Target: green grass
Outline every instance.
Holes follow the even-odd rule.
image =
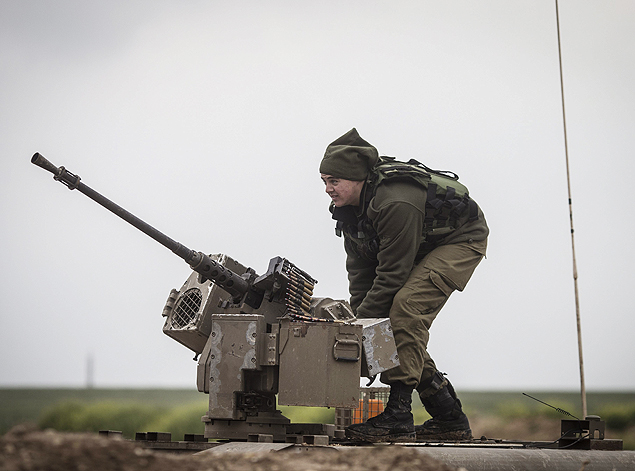
[[[44,419],[61,411],[80,413],[93,417],[93,419],[84,418],[83,421],[94,420],[99,415],[98,408],[109,408],[112,412],[116,405],[131,413],[131,408],[135,405],[141,405],[152,410],[150,423],[172,412],[172,409],[180,407],[191,407],[198,411],[198,420],[206,412],[208,397],[195,390],[185,389],[69,389],[0,388],[0,434],[6,433],[12,426],[22,423],[31,423],[40,425]],[[110,427],[105,421],[103,426],[97,430],[113,429],[120,430],[124,427]],[[143,409],[139,409],[139,413],[145,417],[147,411]],[[162,431],[153,429],[135,431]],[[194,430],[190,433],[200,433]]]
[[[30,422],[40,427],[68,431],[121,430],[126,438],[133,438],[135,432],[171,432],[174,440],[182,440],[184,433],[203,433],[204,427],[200,417],[206,413],[208,406],[208,396],[195,390],[173,389],[18,389],[6,388],[0,390],[0,434],[6,433],[15,424]],[[567,417],[552,408],[531,399],[518,392],[467,392],[459,393],[468,416],[494,416],[505,421],[524,420],[540,417],[559,420]],[[635,430],[635,393],[589,392],[587,396],[589,414],[600,415],[610,429],[623,434],[625,447],[634,448],[635,444],[631,444]],[[294,422],[334,423],[334,408],[296,407],[280,406],[282,413]],[[581,418],[579,393],[544,391],[527,391],[530,395]],[[413,403],[413,411],[417,424],[429,417],[415,396]]]
[[[541,403],[523,395],[522,392],[490,392],[458,391],[466,411],[477,411],[484,414],[512,413],[515,408],[518,415],[528,414],[545,414],[560,418],[566,418],[566,416]],[[587,414],[592,415],[603,415],[599,412],[610,405],[635,406],[635,392],[587,392]],[[537,399],[564,410],[577,417],[582,418],[580,393],[576,392],[542,391],[522,391]]]

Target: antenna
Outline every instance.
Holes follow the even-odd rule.
[[[547,403],[536,398],[525,393],[521,393],[524,395],[534,400],[550,407],[563,414],[571,417],[577,420],[581,420],[563,409],[555,407]]]
[[[582,410],[583,417],[587,417],[587,406],[584,374],[583,355],[581,329],[580,309],[579,302],[578,285],[577,281],[578,277],[574,238],[573,214],[571,192],[568,149],[567,132],[565,108],[562,60],[559,17],[558,0],[555,0],[557,32],[560,75],[563,121],[565,154],[568,196],[568,200],[570,220],[571,238],[573,268],[574,290],[578,344]]]

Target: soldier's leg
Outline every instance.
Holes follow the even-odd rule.
[[[352,439],[372,442],[413,440],[416,436],[411,407],[412,391],[418,384],[424,364],[435,365],[426,350],[429,335],[428,330],[436,315],[447,300],[447,295],[436,287],[430,280],[429,271],[419,262],[402,289],[395,296],[390,313],[391,323],[401,365],[382,373],[381,381],[390,385],[390,396],[384,412],[361,424],[354,424],[346,428],[346,436]],[[426,299],[427,307],[423,309],[418,298]]]
[[[465,285],[456,284],[454,280],[462,280],[466,283],[482,256],[473,251],[467,245],[458,250],[436,249],[426,256],[413,269],[407,281],[395,296],[390,312],[390,317],[400,362],[400,366],[382,373],[381,381],[391,386],[390,398],[384,412],[362,424],[351,425],[346,430],[346,437],[374,442],[383,441],[397,441],[413,439],[414,427],[411,411],[411,395],[413,388],[417,387],[422,377],[432,377],[436,370],[434,362],[427,352],[427,345],[429,338],[429,328],[451,293],[456,289],[463,289]],[[479,256],[469,255],[474,259],[468,262],[448,260],[441,263],[436,258],[449,257],[468,257],[470,251]],[[445,269],[453,278],[446,279],[444,274],[434,268],[448,263],[457,268],[454,273],[449,269]],[[468,275],[460,271],[469,269]]]
[[[423,424],[415,426],[416,438],[423,440],[469,440],[473,437],[468,418],[462,410],[462,405],[452,385],[442,373],[436,371],[433,376],[422,382],[417,388],[422,403],[432,417]]]
[[[447,440],[464,440],[472,438],[469,420],[462,410],[462,406],[451,384],[437,369],[435,364],[428,355],[429,361],[425,362],[417,389],[422,403],[432,418],[421,425],[415,427],[418,439]],[[481,253],[477,252],[469,246],[454,246],[440,247],[430,254],[424,262],[426,267],[439,276],[441,281],[436,285],[449,296],[454,289],[463,290],[474,270],[482,258]]]
[[[399,381],[416,387],[420,381],[423,371],[430,371],[429,376],[437,369],[427,350],[427,346],[429,339],[429,330],[435,318],[448,299],[450,293],[442,291],[433,280],[434,274],[426,267],[424,258],[412,271],[408,280],[395,296],[389,315],[397,349],[400,365],[382,373],[381,380],[387,384]]]

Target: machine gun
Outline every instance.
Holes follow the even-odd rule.
[[[81,182],[81,178],[62,167],[57,167],[37,152],[31,159],[32,163],[52,173],[55,179],[71,190],[77,190],[126,221],[170,250],[189,264],[193,271],[180,290],[172,289],[162,313],[166,319],[163,328],[164,333],[195,352],[197,361],[197,386],[199,391],[209,394],[209,410],[203,417],[206,438],[246,440],[252,434],[272,435],[274,440],[283,441],[298,428],[276,409],[276,401],[283,405],[354,408],[358,405],[360,376],[373,376],[399,364],[389,319],[356,319],[347,301],[313,297],[313,289],[317,281],[282,256],[272,258],[265,274],[258,276],[255,271],[222,254],[208,254],[190,249],[172,239]]]

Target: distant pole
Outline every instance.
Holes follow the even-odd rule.
[[[560,34],[559,15],[558,0],[555,0],[556,11],[558,46],[562,104],[565,154],[568,196],[572,253],[575,304],[578,342],[581,393],[582,413],[583,417],[587,417],[587,405],[584,372],[581,325],[578,286],[578,276],[575,249],[574,236],[573,214],[571,192],[569,165],[568,146],[565,107],[561,45]]]
[[[94,362],[92,354],[87,355],[86,370],[86,388],[91,390],[94,386]]]

